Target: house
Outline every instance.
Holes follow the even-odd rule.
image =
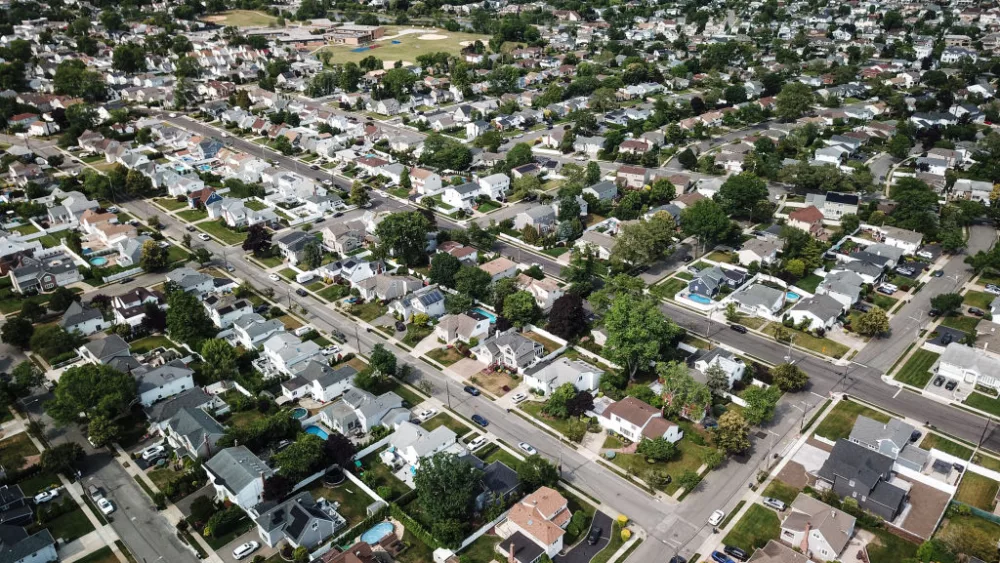
[[[167,281],[174,283],[183,291],[189,293],[193,293],[200,296],[210,292],[214,289],[215,285],[212,277],[201,273],[189,267],[182,267],[171,271],[166,274]]]
[[[489,274],[493,283],[501,279],[515,276],[517,273],[517,264],[502,256],[478,266]]]
[[[724,269],[716,265],[703,269],[696,274],[688,284],[688,292],[709,297],[714,297],[721,289],[724,285],[734,288],[739,287],[745,280],[745,272],[737,270]]]
[[[441,198],[442,202],[455,208],[471,212],[475,198],[480,193],[480,186],[473,182],[468,182],[457,186],[448,186],[443,190]]]
[[[884,225],[877,226],[873,225],[863,224],[861,227],[863,231],[869,232],[876,240],[885,244],[897,247],[903,250],[906,255],[913,255],[921,246],[923,234],[917,232],[892,226]]]
[[[785,304],[787,292],[757,283],[740,289],[731,295],[731,300],[738,305],[738,309],[745,313],[766,318],[773,318]]]
[[[510,177],[505,174],[499,173],[479,178],[480,194],[488,197],[496,201],[505,201],[506,193],[510,190],[511,182]]]
[[[447,344],[452,344],[458,340],[470,345],[473,340],[477,342],[488,336],[490,328],[490,318],[473,311],[443,316],[435,327],[435,336]]]
[[[175,360],[156,367],[144,365],[132,370],[131,374],[136,378],[139,401],[142,405],[148,407],[156,402],[176,395],[186,390],[194,387],[193,370],[189,368],[180,360]]]
[[[839,509],[830,506],[806,494],[799,493],[791,505],[791,510],[781,523],[780,539],[796,548],[811,560],[820,561],[840,560],[839,554],[844,551],[854,532],[856,519]]]
[[[551,206],[543,205],[537,205],[517,214],[514,219],[513,225],[514,229],[520,232],[526,227],[531,227],[538,231],[540,234],[544,234],[555,228],[557,221],[556,213]]]
[[[168,419],[157,426],[159,433],[165,436],[170,445],[182,455],[195,459],[203,459],[210,458],[217,452],[216,445],[225,433],[225,428],[211,416],[200,406],[186,406],[179,409]],[[187,390],[199,392],[204,396],[204,391],[196,388]],[[183,395],[175,395],[175,399]]]
[[[683,437],[683,432],[679,426],[663,417],[662,411],[634,397],[627,397],[606,407],[598,418],[600,425],[608,431],[621,436],[633,442],[639,443],[644,439],[652,439],[663,438],[670,442],[675,443]]]
[[[253,305],[250,300],[242,298],[236,298],[230,295],[220,295],[212,294],[205,298],[202,303],[206,310],[209,317],[215,326],[224,330],[230,328],[236,320],[253,313]]]
[[[907,490],[899,487],[892,483],[892,471],[894,460],[886,455],[869,449],[865,446],[840,438],[816,476],[831,485],[840,498],[854,498],[858,503],[859,507],[889,521],[893,521],[903,508],[907,495]]]
[[[354,378],[357,373],[356,369],[346,364],[334,369],[325,361],[310,359],[309,361],[298,364],[294,369],[295,376],[281,383],[282,394],[292,400],[296,400],[308,396],[321,403],[326,403],[343,394],[352,387]]]
[[[117,334],[112,334],[100,339],[88,341],[82,347],[78,348],[78,352],[83,359],[88,362],[98,364],[107,364],[117,357],[131,357],[129,345]]]
[[[616,173],[616,183],[625,187],[632,189],[640,189],[649,181],[649,170],[636,166],[621,166]]]
[[[265,319],[260,314],[252,313],[243,316],[235,320],[232,325],[235,340],[247,350],[256,349],[264,342],[276,333],[285,332],[284,324],[278,319]]]
[[[812,297],[802,299],[793,306],[787,313],[797,327],[804,327],[808,330],[814,330],[819,328],[830,330],[847,308],[842,302],[828,295],[819,294]]]
[[[805,203],[819,209],[825,219],[832,221],[839,221],[845,215],[856,215],[858,211],[858,207],[860,199],[858,195],[849,193],[833,192],[828,192],[824,194],[807,194]]]
[[[411,184],[418,194],[427,195],[432,195],[436,194],[442,190],[442,181],[440,176],[435,172],[422,168],[412,167],[410,171]]]
[[[88,304],[82,304],[78,301],[74,301],[69,307],[64,314],[60,324],[67,332],[72,333],[76,332],[84,336],[88,336],[100,331],[110,323],[104,321],[102,312],[92,307]]]
[[[360,432],[366,433],[376,426],[391,426],[397,422],[409,420],[410,414],[408,410],[402,407],[402,398],[390,391],[377,396],[363,390],[354,388],[345,392],[341,401],[336,402],[322,410],[320,414],[320,419],[326,426],[344,434]]]
[[[484,510],[487,504],[499,502],[507,504],[520,487],[520,482],[516,471],[505,464],[501,461],[497,460],[483,467],[480,483],[482,491],[476,498],[475,503],[476,509],[480,511]]]
[[[767,542],[764,547],[755,550],[748,561],[748,563],[810,563],[810,558],[795,550],[773,539]]]
[[[564,295],[564,291],[552,280],[548,278],[538,280],[522,273],[517,275],[517,285],[520,290],[529,292],[534,298],[537,305],[544,311],[550,310],[555,301]]]
[[[372,300],[387,301],[403,297],[423,287],[423,280],[410,276],[395,276],[384,274],[378,274],[364,281],[357,285],[361,295],[366,301]]]
[[[427,430],[420,426],[407,421],[400,423],[390,439],[390,444],[393,457],[398,457],[411,472],[415,472],[420,465],[421,460],[431,457],[436,454],[446,452],[461,456],[466,453],[465,447],[458,442],[456,433],[446,426],[439,426],[431,430]],[[449,416],[442,414],[438,416]]]
[[[474,247],[466,246],[454,241],[445,241],[437,246],[436,251],[440,253],[447,253],[459,259],[463,264],[475,266],[478,262],[478,250]]]
[[[389,303],[389,310],[400,315],[404,322],[409,322],[415,314],[424,314],[431,318],[438,318],[445,314],[445,299],[444,294],[436,284],[421,288]]]
[[[47,528],[43,528],[32,534],[25,528],[16,525],[0,524],[0,561],[7,563],[47,563],[59,560],[55,541]]]
[[[147,305],[161,307],[166,301],[162,294],[156,291],[151,291],[143,287],[139,287],[131,291],[113,298],[112,305],[115,324],[127,324],[134,327],[139,326],[144,318]]]
[[[342,255],[347,255],[363,246],[365,239],[365,234],[363,229],[358,227],[356,222],[351,222],[347,223],[339,222],[326,227],[322,230],[323,242],[325,246]]]
[[[493,367],[503,367],[520,372],[531,366],[544,355],[544,347],[538,342],[527,338],[511,329],[502,333],[497,333],[481,342],[477,347],[472,350],[478,361]]]
[[[22,256],[19,265],[12,267],[8,272],[14,291],[21,294],[28,294],[54,291],[57,287],[63,287],[82,280],[83,276],[78,272],[77,265],[69,254],[60,248],[53,248],[40,253],[36,253],[34,257],[28,256]]]
[[[529,542],[540,548],[541,552],[534,555],[534,559],[519,557],[519,561],[535,561],[544,553],[550,558],[555,557],[563,548],[563,535],[572,515],[568,508],[568,501],[556,490],[544,486],[522,499],[511,508],[503,525],[509,532],[507,537],[497,547],[498,552],[506,554],[513,550],[516,554],[520,545]]]
[[[991,196],[993,189],[993,183],[988,181],[980,181],[963,178],[955,181],[952,190],[952,197],[955,199],[961,199],[973,201],[978,201],[989,205]]]
[[[320,347],[313,341],[304,342],[294,335],[279,331],[264,342],[262,356],[270,362],[274,369],[283,374],[294,376],[293,368],[297,365],[320,355]]]
[[[587,229],[574,243],[574,248],[583,249],[589,249],[594,252],[596,257],[601,260],[609,260],[617,242],[616,238],[602,232],[592,229]]]
[[[294,266],[304,259],[306,246],[310,243],[319,244],[314,234],[298,230],[294,230],[277,237],[274,242],[283,258],[291,265]]]
[[[216,492],[216,500],[227,501],[237,505],[246,510],[257,506],[263,499],[264,481],[275,472],[245,446],[234,446],[219,451],[203,465],[209,480]]]
[[[533,367],[524,372],[524,382],[529,388],[540,390],[542,394],[548,396],[557,388],[567,383],[573,384],[578,391],[596,391],[604,371],[581,360],[572,360],[565,357],[561,357],[550,363]]]
[[[813,232],[816,227],[822,228],[824,218],[823,213],[815,206],[812,205],[795,210],[789,213],[787,224],[792,227],[797,228],[806,232]]]
[[[955,342],[948,344],[938,361],[937,367],[932,369],[936,374],[971,385],[980,385],[1000,390],[1000,358],[985,350],[966,346]]]
[[[852,442],[883,454],[895,460],[897,464],[917,472],[922,470],[928,458],[928,452],[921,449],[911,442],[915,430],[913,426],[897,418],[892,418],[886,423],[872,419],[863,415],[859,415],[848,439]]]
[[[732,388],[735,382],[742,380],[746,371],[746,364],[738,357],[730,351],[720,347],[716,347],[700,356],[696,360],[694,364],[695,369],[704,375],[710,367],[717,366],[721,368],[726,375],[728,380],[728,388]]]
[[[589,194],[601,201],[609,201],[614,199],[618,193],[618,188],[616,184],[610,181],[603,181],[583,189],[581,194]]]
[[[314,500],[310,492],[306,491],[297,494],[262,513],[255,519],[260,539],[267,545],[272,548],[283,541],[288,543],[292,548],[304,547],[310,550],[318,546],[347,526],[347,522],[325,498]]]
[[[739,263],[746,266],[756,262],[760,265],[769,265],[774,264],[777,260],[777,255],[783,250],[783,243],[777,240],[754,238],[745,242],[737,252]]]
[[[864,281],[860,275],[852,271],[830,272],[817,288],[816,295],[827,295],[835,299],[846,307],[850,307],[859,300],[863,292],[863,287]]]

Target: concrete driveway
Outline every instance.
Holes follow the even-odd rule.
[[[558,563],[588,563],[598,553],[606,547],[610,540],[610,535],[612,532],[612,518],[603,512],[597,511],[591,524],[591,528],[583,538],[577,545],[564,555],[557,556],[554,561]],[[598,527],[602,530],[600,539],[596,544],[590,545],[587,540],[591,531],[594,527]]]
[[[247,561],[258,555],[266,559],[278,551],[274,548],[268,547],[260,538],[257,526],[253,528],[225,545],[216,551],[220,558],[227,563],[231,562],[236,563],[237,559],[233,557],[233,551],[237,546],[250,541],[256,541],[260,546],[251,556],[244,557],[243,561]]]

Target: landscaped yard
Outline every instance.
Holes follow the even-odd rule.
[[[898,299],[881,293],[873,293],[872,302],[877,306],[888,312],[898,303]]]
[[[774,498],[782,501],[790,505],[795,499],[799,493],[800,489],[787,484],[777,479],[773,479],[768,485],[764,491],[763,496]]]
[[[675,278],[670,278],[662,283],[655,285],[650,291],[655,295],[663,299],[673,299],[676,294],[687,287],[687,282],[681,279]]]
[[[180,211],[175,214],[178,217],[190,223],[195,223],[204,220],[208,218],[208,213],[203,209],[189,209],[184,211]]]
[[[991,560],[996,557],[996,546],[1000,538],[1000,525],[975,516],[962,516],[949,511],[935,537],[952,546],[969,545],[964,539],[970,535],[982,536],[984,541],[975,543],[983,547],[983,551],[968,554],[984,560]],[[985,551],[988,545],[990,550]]]
[[[54,538],[58,540],[61,539],[67,542],[74,540],[83,536],[94,530],[93,526],[82,510],[78,506],[75,510],[59,516],[50,521],[45,524]]]
[[[554,341],[534,331],[527,331],[522,333],[523,336],[536,342],[542,344],[546,354],[549,354],[559,349],[560,345]]]
[[[406,334],[401,341],[408,346],[413,347],[433,332],[433,328],[425,325],[417,325],[412,323],[407,326]]]
[[[895,379],[901,382],[921,388],[925,386],[932,377],[930,369],[940,356],[939,354],[923,349],[918,349],[913,354],[896,374]]]
[[[276,255],[272,256],[262,257],[254,257],[254,259],[261,263],[267,268],[273,268],[279,266],[283,264],[283,257]]]
[[[27,235],[36,233],[40,230],[33,225],[29,223],[25,223],[14,228],[11,230],[21,235]]]
[[[870,559],[872,563],[902,563],[905,561],[911,561],[915,559],[918,545],[907,541],[884,530],[879,529],[872,531],[878,540],[868,544],[866,548]]]
[[[570,419],[561,419],[549,416],[541,411],[546,403],[532,400],[528,400],[521,403],[518,408],[552,428],[561,434],[565,434],[570,424]]]
[[[963,475],[955,497],[956,500],[989,512],[993,511],[998,490],[1000,490],[1000,483],[987,477],[969,471],[965,471]]]
[[[681,474],[688,470],[697,472],[703,463],[703,455],[709,448],[705,446],[700,446],[688,439],[684,439],[677,443],[681,453],[679,458],[670,462],[649,464],[644,456],[636,454],[617,454],[611,462],[630,473],[630,467],[633,473],[642,478],[647,471],[654,470],[663,471],[675,479],[662,489],[669,495],[674,494],[680,487],[676,479]]]
[[[1000,417],[1000,399],[997,399],[978,392],[972,392],[966,399],[964,403],[970,406]]]
[[[739,547],[748,553],[753,553],[756,548],[762,547],[771,539],[777,539],[780,533],[780,520],[774,511],[754,503],[726,536],[723,541],[726,545]]]
[[[390,468],[380,461],[378,457],[378,452],[374,452],[361,460],[362,466],[362,480],[374,490],[381,486],[389,487],[392,492],[389,499],[384,499],[390,501],[410,491],[409,487],[392,474]]]
[[[972,449],[964,445],[948,439],[937,434],[928,433],[922,441],[920,445],[921,448],[927,450],[934,448],[944,452],[966,460],[970,459],[973,453]]]
[[[75,560],[78,563],[118,563],[119,561],[116,555],[115,555],[110,547],[105,546],[95,551],[80,559]]]
[[[418,405],[424,402],[425,398],[404,385],[395,379],[390,379],[390,385],[383,391],[392,391],[402,399],[411,407]],[[356,363],[348,363],[360,372],[368,367],[356,358],[351,361]]]
[[[962,331],[968,334],[974,332],[981,319],[977,317],[958,315],[953,315],[945,318],[941,321],[941,325],[947,327]]]
[[[863,415],[884,423],[890,420],[889,416],[855,402],[845,400],[837,404],[822,421],[817,428],[815,434],[833,441],[848,437],[859,415]]]
[[[445,366],[449,366],[464,358],[454,347],[443,348],[445,347],[438,347],[426,353],[425,355],[430,358]]]
[[[0,442],[0,465],[9,470],[19,469],[24,466],[26,457],[38,455],[40,453],[30,439],[26,432],[21,432]]]
[[[154,200],[155,204],[169,211],[174,211],[189,207],[186,202],[177,201],[176,199],[168,198],[159,198]]]
[[[969,291],[964,295],[963,304],[972,307],[976,307],[986,311],[988,311],[991,303],[995,298],[993,295],[985,292],[977,291]]]
[[[134,341],[129,343],[130,351],[134,354],[140,354],[145,353],[159,347],[170,348],[178,348],[177,345],[164,335],[151,335]]]
[[[367,507],[377,500],[368,495],[359,487],[355,485],[345,477],[345,481],[334,487],[326,487],[319,482],[310,491],[314,498],[324,498],[331,502],[335,501],[339,503],[338,511],[348,522],[348,526],[352,526],[365,519],[367,515]]]
[[[496,551],[496,547],[502,539],[497,535],[484,534],[459,554],[463,560],[475,562],[486,562],[495,560],[501,556]],[[564,545],[570,545],[564,538]]]
[[[428,432],[440,426],[444,426],[454,431],[459,438],[473,430],[468,426],[447,413],[441,412],[420,425]]]
[[[793,336],[793,344],[822,354],[836,358],[840,358],[848,351],[848,347],[845,345],[826,338],[819,338],[811,334],[796,330],[789,329],[789,333]],[[764,329],[764,333],[773,336],[775,328],[780,324],[775,323],[768,326]]]
[[[284,268],[278,272],[279,275],[285,278],[290,281],[295,280],[298,273],[294,270],[290,268]]]
[[[809,274],[798,281],[795,285],[796,286],[811,293],[815,293],[817,286],[823,281],[824,277],[814,274]]]
[[[246,234],[232,230],[221,222],[215,221],[204,221],[196,225],[197,228],[217,238],[227,245],[233,245],[242,243],[246,238]]]
[[[542,250],[542,252],[547,255],[557,258],[562,255],[570,251],[570,248],[564,246],[562,247],[554,247]]]
[[[353,315],[360,318],[366,322],[370,322],[385,314],[388,309],[377,300],[373,300],[368,302],[360,304],[352,304],[348,311]]]
[[[346,286],[338,285],[334,284],[318,292],[318,295],[324,299],[331,302],[336,301],[349,295],[351,289]]]

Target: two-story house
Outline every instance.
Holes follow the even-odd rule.
[[[597,390],[604,371],[581,360],[572,360],[564,356],[549,363],[528,369],[524,374],[524,382],[530,389],[538,389],[546,396],[550,395],[554,390],[567,383],[571,383],[579,391],[587,391],[592,392]]]
[[[683,432],[678,425],[662,417],[662,411],[634,397],[626,397],[606,407],[598,418],[599,424],[608,431],[621,436],[633,442],[639,443],[644,439],[652,439],[663,438],[673,443],[683,438]]]
[[[255,507],[263,501],[264,482],[274,474],[273,470],[245,446],[234,446],[219,451],[203,465],[209,480],[216,492],[216,500],[227,501],[237,505],[246,510]]]
[[[791,510],[781,523],[781,540],[800,550],[812,561],[825,561],[840,560],[839,554],[844,551],[853,535],[856,519],[843,511],[828,505],[806,494],[799,493],[791,506]]]
[[[527,369],[544,356],[544,348],[541,344],[522,335],[511,329],[502,333],[497,333],[481,342],[472,352],[476,356],[477,360],[491,366],[503,367],[520,372]]]
[[[507,534],[504,540],[497,545],[497,551],[504,554],[522,552],[534,554],[535,561],[543,554],[551,558],[556,556],[563,548],[563,535],[572,515],[566,499],[556,490],[543,486],[515,504],[508,513],[506,520],[497,526],[502,535]],[[531,549],[530,544],[534,545],[536,549]]]
[[[889,521],[893,521],[903,508],[907,497],[907,489],[901,488],[893,484],[893,459],[877,451],[872,450],[865,446],[846,439],[839,439],[835,445],[829,456],[820,469],[817,476],[831,485],[833,490],[843,499],[852,498],[858,502],[859,507]]]

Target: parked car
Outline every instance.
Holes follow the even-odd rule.
[[[725,513],[721,510],[715,510],[708,519],[708,524],[713,526],[717,526],[725,517]]]
[[[122,279],[118,282],[121,284],[127,284],[132,282],[136,280],[132,277],[127,277]]]
[[[474,414],[471,418],[477,424],[483,427],[487,427],[489,423],[486,418],[478,414]]]
[[[980,317],[982,317],[985,315],[985,311],[976,307],[970,307],[968,310],[969,314]]]
[[[465,392],[471,394],[469,395],[478,396],[482,393],[476,388],[476,387],[467,385],[463,388]]]
[[[395,327],[396,331],[401,332],[407,331],[406,330],[406,324],[401,321],[396,321],[395,323]]]
[[[185,227],[185,230],[189,232],[195,232],[196,230],[197,229],[193,226],[189,225]]]
[[[537,454],[537,450],[529,444],[525,442],[519,442],[518,447],[529,455],[533,455]]]
[[[915,272],[912,268],[906,267],[897,267],[896,272],[902,275],[907,276],[912,276]]]
[[[49,490],[38,493],[33,498],[34,504],[43,504],[51,501],[59,496],[59,488],[55,488]]]
[[[280,281],[281,279],[278,275],[278,274],[273,273],[268,276],[272,281]]]
[[[943,270],[936,270],[930,274],[931,276],[936,278],[938,277],[942,277],[944,273]]]
[[[515,404],[519,404],[524,401],[527,397],[526,394],[522,393],[516,393],[516,394],[512,396],[512,402]]]
[[[436,409],[426,409],[417,414],[417,419],[422,422],[428,420],[437,413]]]
[[[683,557],[679,555],[674,555],[669,561],[669,563],[687,563],[687,560]]]
[[[470,452],[478,449],[485,445],[488,440],[486,436],[479,436],[473,440],[468,444],[468,448]]]
[[[941,387],[944,383],[946,378],[939,376],[933,380],[933,385],[937,387]]]
[[[749,555],[745,551],[738,547],[734,546],[728,546],[728,545],[723,548],[725,553],[742,561],[745,561],[749,559]]]
[[[913,430],[911,433],[909,440],[912,444],[918,441],[922,435],[922,433],[918,430]]]
[[[958,382],[954,380],[949,380],[947,384],[945,385],[945,389],[949,391],[953,391],[957,386]]]
[[[109,500],[105,498],[100,498],[97,502],[97,504],[102,513],[106,515],[109,515],[114,512],[115,508],[113,504]]]
[[[198,238],[206,242],[211,240],[211,238],[208,234],[202,233],[198,235]]]
[[[233,551],[233,557],[238,560],[246,557],[251,554],[259,548],[259,543],[255,541],[250,541],[236,547]]]
[[[930,309],[928,313],[931,318],[934,318],[939,316],[940,315],[940,311],[936,309],[932,308],[933,309]]]
[[[159,444],[148,447],[141,452],[142,459],[148,461],[159,457],[165,453],[166,449],[164,445]]]
[[[322,352],[323,355],[331,355],[339,353],[340,351],[339,347],[335,345],[330,345],[323,349]]]
[[[301,288],[299,288],[295,290],[296,294],[302,297],[304,297],[308,296],[308,292]]]
[[[885,284],[878,286],[877,291],[880,293],[886,294],[887,295],[891,295],[895,293],[897,289],[894,289]]]
[[[770,497],[762,497],[762,504],[769,507],[776,509],[774,510],[782,511],[786,509],[786,504],[781,500]]]
[[[998,286],[994,284],[987,284],[985,290],[989,293],[995,295],[1000,295],[1000,286]]]
[[[231,272],[229,273],[235,272],[235,267],[231,265],[227,265],[226,268],[227,272]]]
[[[742,334],[747,334],[748,330],[745,326],[737,324],[731,324],[729,325],[732,330]]]
[[[712,560],[716,563],[735,563],[723,553],[718,551],[713,551],[711,556]]]
[[[587,541],[589,545],[594,545],[600,541],[603,531],[601,527],[593,527],[590,532],[588,536]]]

